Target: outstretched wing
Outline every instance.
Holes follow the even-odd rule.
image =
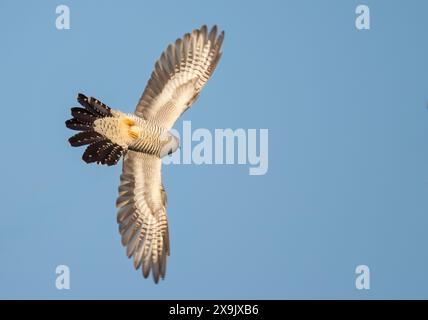
[[[128,151],[124,158],[123,167],[117,202],[119,210],[117,217],[123,245],[127,247],[127,254],[129,258],[134,257],[134,266],[137,270],[141,266],[144,277],[148,277],[151,271],[156,283],[165,276],[166,268],[166,257],[169,253],[169,244],[168,225],[166,213],[166,194],[162,184],[161,175],[161,159],[155,156],[132,151]],[[168,130],[172,127],[179,116],[195,101],[203,87],[213,72],[221,56],[221,48],[224,36],[224,31],[217,35],[216,25],[208,33],[207,26],[203,27],[193,31],[169,46],[156,63],[154,70],[135,111],[136,115],[152,121]]]
[[[156,63],[150,79],[138,104],[135,113],[139,116],[152,121],[169,130],[181,114],[188,109],[198,96],[203,87],[212,74],[221,56],[221,48],[224,37],[224,31],[217,36],[217,27],[215,26],[208,32],[207,27],[203,26],[198,30],[194,30],[190,33],[185,34],[182,39],[177,39],[175,43],[169,45]]]
[[[147,278],[151,270],[155,283],[158,283],[160,276],[163,280],[166,270],[166,256],[169,255],[169,242],[168,225],[166,211],[166,195],[161,180],[161,159],[155,156],[132,151],[128,151],[124,158],[122,174],[120,180],[119,195],[116,205],[119,209],[117,216],[118,223],[123,245],[126,246],[128,258],[134,257],[134,266],[137,270],[141,266],[144,277]]]

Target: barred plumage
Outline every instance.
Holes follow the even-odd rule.
[[[185,34],[182,39],[177,39],[175,43],[168,46],[168,47],[155,64],[155,68],[134,113],[146,119],[152,120],[163,127],[170,129],[177,119],[196,99],[208,79],[212,74],[221,56],[221,49],[224,37],[224,31],[217,36],[217,27],[213,26],[209,33],[205,25],[199,29],[194,30],[190,33]],[[169,108],[168,112],[164,112],[164,108]]]
[[[83,155],[83,160],[89,163],[95,162],[101,164],[114,165],[123,155],[123,167],[120,179],[119,194],[116,203],[118,209],[117,218],[122,243],[125,247],[128,258],[134,257],[134,268],[141,268],[143,276],[148,277],[151,271],[155,284],[166,275],[166,258],[170,252],[168,222],[166,213],[167,199],[161,176],[161,157],[176,151],[179,141],[169,131],[180,116],[184,112],[195,102],[204,86],[214,71],[221,56],[221,49],[225,32],[218,34],[216,25],[209,32],[206,26],[202,26],[169,45],[155,64],[152,74],[133,114],[127,114],[111,108],[94,98],[79,94],[78,101],[84,108],[71,108],[73,119],[66,120],[66,126],[71,129],[82,131],[69,139],[71,146],[89,145]]]
[[[134,265],[136,269],[143,265],[143,275],[147,277],[151,268],[153,263],[159,265],[153,270],[155,282],[165,276],[166,264],[165,255],[169,254],[169,249],[168,228],[166,214],[166,198],[161,196],[161,189],[157,198],[155,192],[151,198],[144,197],[145,190],[150,189],[154,186],[160,184],[162,189],[160,172],[161,162],[160,158],[150,155],[130,151],[125,157],[119,190],[119,196],[115,205],[119,208],[117,219],[119,226],[119,231],[122,237],[122,244],[127,247],[127,255],[129,258],[134,256]],[[160,208],[154,212],[154,208]],[[162,245],[158,244],[162,241]]]

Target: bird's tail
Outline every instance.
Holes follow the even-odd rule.
[[[95,162],[99,164],[105,164],[109,166],[116,164],[125,151],[124,148],[119,145],[114,143],[109,139],[94,130],[95,120],[108,117],[113,117],[111,108],[96,99],[91,97],[87,97],[79,92],[77,99],[78,101],[84,108],[78,107],[71,108],[71,113],[73,117],[65,122],[67,128],[80,131],[82,131],[69,138],[70,144],[75,147],[86,145],[90,145],[86,149],[82,157],[83,160],[87,163],[91,163]]]

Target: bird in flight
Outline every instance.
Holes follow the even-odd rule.
[[[179,141],[170,131],[177,119],[191,106],[214,71],[222,55],[221,50],[225,31],[219,33],[215,25],[209,31],[205,25],[185,35],[168,46],[156,63],[150,78],[133,114],[126,113],[109,107],[96,99],[79,93],[77,99],[82,107],[71,108],[72,119],[66,121],[66,126],[71,129],[80,131],[68,140],[73,147],[88,145],[82,157],[86,163],[96,163],[110,166],[118,163],[123,157],[123,165],[116,207],[118,208],[117,218],[122,245],[126,247],[127,258],[133,257],[135,270],[141,267],[143,276],[147,278],[151,272],[155,283],[164,278],[166,271],[166,260],[170,253],[168,224],[166,212],[167,198],[161,176],[161,158],[174,152],[179,146]]]

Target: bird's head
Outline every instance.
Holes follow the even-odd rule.
[[[167,131],[166,133],[161,136],[161,140],[163,144],[163,145],[160,152],[160,156],[161,158],[167,155],[171,155],[173,153],[179,148],[180,144],[179,139],[169,132]]]

